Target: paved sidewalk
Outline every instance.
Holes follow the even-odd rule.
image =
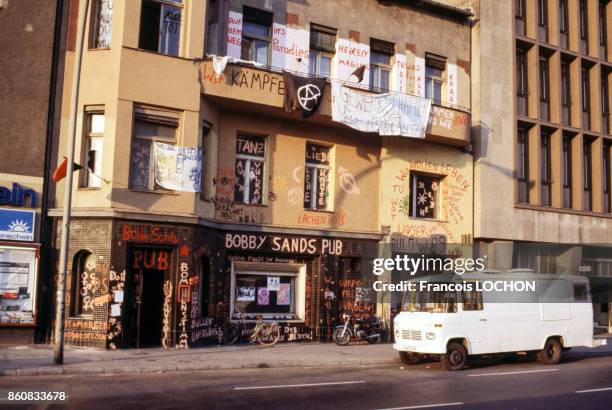
[[[393,365],[402,366],[397,354],[393,349],[391,344],[362,344],[343,347],[330,343],[283,343],[270,348],[257,345],[212,346],[184,350],[172,349],[164,350],[160,348],[116,350],[111,351],[89,348],[65,347],[65,364],[61,366],[52,365],[52,347],[37,345],[31,346],[0,347],[0,376],[19,376],[69,374],[134,373],[146,373],[247,368],[312,367],[343,367]],[[587,355],[612,355],[612,340],[608,334],[596,336],[608,339],[608,346],[603,346],[596,349],[582,348],[575,348],[568,354]]]
[[[0,376],[12,376],[70,374],[131,373],[146,373],[180,371],[231,369],[242,368],[293,367],[324,367],[367,366],[400,363],[391,344],[337,346],[330,343],[284,343],[269,348],[258,345],[236,345],[232,346],[192,348],[186,350],[153,348],[107,351],[90,348],[65,347],[64,365],[58,366],[52,364],[53,352],[51,346],[21,346],[0,348]]]

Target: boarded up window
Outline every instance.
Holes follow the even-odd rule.
[[[254,204],[263,204],[264,175],[265,157],[265,137],[259,136],[251,136],[239,135],[236,140],[235,182],[234,193],[234,201],[239,203]]]
[[[305,168],[304,193],[304,208],[316,210],[328,210],[330,191],[329,187],[330,167],[331,163],[330,152],[330,147],[309,143],[306,145]]]

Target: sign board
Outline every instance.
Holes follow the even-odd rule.
[[[37,248],[25,247],[0,246],[0,326],[29,325],[35,325],[36,289],[36,276],[38,261]]]
[[[34,241],[35,211],[29,211],[9,209],[0,209],[0,240],[19,241]]]

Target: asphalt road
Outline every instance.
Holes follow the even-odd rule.
[[[372,368],[356,368],[248,369],[156,374],[80,376],[1,377],[0,389],[39,389],[68,392],[69,396],[69,407],[93,409],[144,408],[265,409],[406,409],[415,408],[546,409],[612,409],[612,354],[574,354],[570,352],[563,363],[553,366],[542,366],[528,359],[510,360],[478,360],[468,369],[458,372],[446,372],[437,361],[410,366],[394,365]],[[56,408],[47,404],[45,408]]]

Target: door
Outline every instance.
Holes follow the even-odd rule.
[[[164,301],[163,289],[164,271],[155,269],[143,269],[140,276],[139,297],[137,301],[138,332],[137,333],[137,347],[142,347],[161,346],[162,332],[163,308],[163,299]]]

